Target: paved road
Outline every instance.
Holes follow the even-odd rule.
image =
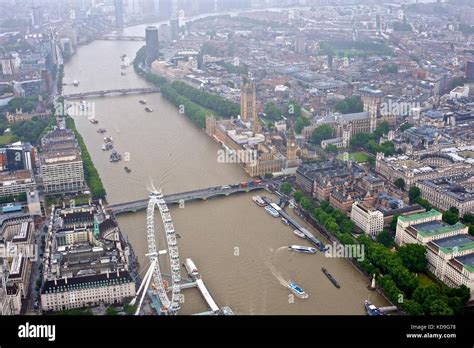
[[[41,237],[46,234],[44,228],[48,223],[47,218],[40,223],[36,232],[34,241],[38,248],[36,260],[32,262],[32,268],[30,276],[30,283],[26,298],[23,303],[22,310],[22,314],[35,315],[41,315],[40,303],[38,309],[34,309],[34,303],[37,298],[39,298],[40,294],[36,289],[36,283],[37,279],[41,278],[42,273],[39,269],[42,264],[42,258],[39,256],[42,255],[44,251],[41,247]]]

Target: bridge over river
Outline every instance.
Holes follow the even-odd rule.
[[[127,95],[134,94],[143,94],[156,93],[160,92],[160,88],[137,88],[119,89],[115,89],[95,91],[67,94],[63,95],[64,98],[68,100],[78,99],[82,99],[98,97],[113,96]]]
[[[257,185],[246,184],[245,186],[237,184],[233,185],[213,187],[191,191],[167,195],[163,196],[167,204],[175,204],[199,199],[204,200],[211,198],[222,196],[230,196],[230,195],[242,192],[249,192],[255,190],[266,189],[266,183],[261,183]],[[108,207],[115,215],[140,211],[146,209],[148,204],[149,198],[135,201],[110,205]]]
[[[117,41],[145,41],[145,37],[143,36],[119,35],[104,35],[97,38],[97,40]]]

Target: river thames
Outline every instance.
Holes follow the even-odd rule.
[[[326,258],[320,251],[316,255],[298,254],[288,251],[287,246],[291,244],[310,245],[293,234],[292,229],[270,215],[251,201],[252,193],[222,198],[186,203],[185,207],[172,206],[171,211],[176,230],[181,237],[178,241],[181,261],[190,257],[195,262],[208,289],[219,306],[229,306],[237,314],[365,314],[364,299],[370,299],[377,307],[388,304],[378,293],[366,289],[369,281],[344,258]],[[75,116],[76,125],[82,135],[107,191],[107,200],[111,204],[146,198],[151,184],[161,188],[165,194],[234,183],[249,180],[246,174],[238,165],[217,163],[219,146],[159,94],[140,96],[105,97],[87,100],[94,103],[98,125],[91,124],[85,116]],[[121,74],[121,55],[126,54],[132,61],[143,42],[96,41],[81,47],[65,66],[65,94],[108,89],[150,87],[148,83],[134,72],[132,66],[125,69],[126,75]],[[118,221],[123,232],[128,236],[144,270],[147,265],[146,219],[145,211],[118,216]],[[206,311],[207,307],[197,289],[184,290],[184,301],[180,315]],[[114,137],[114,147],[129,160],[118,163],[109,163],[109,153],[101,149],[104,136]],[[309,295],[307,300],[293,299],[284,285],[287,280],[297,281]],[[321,267],[326,267],[342,286],[337,290],[321,271]],[[125,29],[125,34],[144,35],[145,25]],[[154,112],[147,114],[138,99],[145,99]],[[96,133],[100,126],[108,131],[103,135]],[[73,79],[81,82],[78,87],[71,86]],[[123,166],[128,166],[133,172],[126,173]],[[315,231],[316,237],[326,241]]]

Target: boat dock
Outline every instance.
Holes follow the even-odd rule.
[[[194,281],[184,278],[185,282],[180,284],[181,290],[193,288],[197,288],[208,305],[209,311],[198,313],[192,315],[233,315],[232,310],[227,306],[220,308],[218,306],[214,300],[201,279],[197,279]],[[157,313],[161,313],[161,306],[158,297],[154,295],[152,290],[148,290],[148,296],[151,301],[150,305]],[[164,273],[164,277],[168,277],[170,276]]]
[[[197,286],[208,305],[211,310],[211,311],[215,312],[219,310],[219,308],[213,299],[209,292],[205,286],[203,281],[201,280],[203,279],[197,279],[196,282]]]
[[[188,282],[190,283],[185,283],[180,285],[180,288],[183,289],[187,289],[197,287],[197,283],[195,282]]]
[[[235,314],[230,307],[226,306],[224,306],[217,312],[212,312],[210,311],[198,313],[192,314],[195,315],[199,315],[197,316],[206,315],[235,315]]]
[[[181,289],[188,289],[197,287],[208,306],[210,310],[210,311],[194,314],[197,315],[211,315],[215,314],[220,311],[220,309],[210,294],[205,285],[202,279],[196,279],[196,281],[191,282],[182,284],[180,285]]]
[[[398,311],[398,308],[395,306],[388,306],[386,307],[380,307],[379,310],[384,313],[392,312],[397,311]]]
[[[283,210],[284,209],[279,208],[278,212],[281,216],[281,217],[285,218],[294,229],[296,229],[304,234],[306,238],[307,239],[320,250],[323,251],[325,248],[324,244],[305,228],[301,225],[292,217]],[[270,205],[272,202],[267,198],[266,197],[262,197],[262,198],[265,202],[266,203]]]

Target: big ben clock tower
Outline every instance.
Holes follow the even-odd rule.
[[[298,146],[296,142],[296,140],[293,129],[290,129],[289,132],[287,140],[287,151],[286,158],[287,156],[287,161],[292,161],[296,160],[296,156],[298,148]]]

